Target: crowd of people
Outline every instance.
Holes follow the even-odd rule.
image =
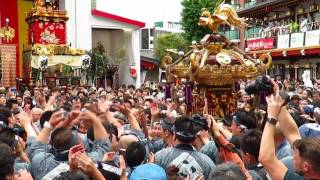
[[[229,117],[218,119],[208,114],[208,107],[204,107],[203,113],[195,114],[188,112],[186,105],[181,99],[184,95],[183,89],[177,90],[172,98],[166,99],[162,84],[155,84],[136,88],[132,85],[117,88],[73,87],[57,87],[53,89],[46,87],[37,87],[29,91],[19,92],[13,92],[0,87],[0,180],[15,179],[56,180],[87,179],[104,180],[128,179],[137,180],[202,180],[209,179],[226,180],[305,179],[320,179],[320,91],[315,87],[306,87],[301,83],[293,83],[288,81],[276,82],[270,79],[273,89],[272,94],[266,97],[266,104],[256,105],[254,96],[246,94],[245,90],[240,90],[242,94],[238,101],[238,109]],[[281,92],[286,92],[289,96],[289,100],[280,96]],[[241,84],[241,89],[247,85]]]

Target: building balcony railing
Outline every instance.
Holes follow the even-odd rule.
[[[240,4],[231,4],[231,5],[237,12],[240,8]]]
[[[223,31],[219,33],[225,36],[225,37],[231,40],[239,40],[240,38],[240,32],[237,30],[231,30],[227,31]]]
[[[261,30],[257,33],[250,34],[247,36],[247,44],[246,48],[251,51],[260,50],[275,49],[279,48],[283,49],[288,48],[297,48],[307,46],[316,46],[320,45],[320,22],[312,22],[307,25],[305,31],[300,31],[299,28],[293,29],[281,29],[281,27],[274,27],[267,31]]]
[[[247,29],[247,31],[245,33],[245,35],[246,39],[259,38],[259,32],[260,32],[262,28],[260,27],[254,27]]]
[[[244,6],[246,8],[252,8],[250,7],[256,6],[257,2],[258,1],[252,0],[250,1],[245,3]]]

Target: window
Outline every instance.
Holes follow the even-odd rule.
[[[91,9],[96,9],[96,0],[91,0]]]
[[[149,49],[149,29],[142,29],[141,32],[141,49]]]
[[[154,32],[155,30],[156,29],[152,28],[150,30],[150,36],[154,36]]]

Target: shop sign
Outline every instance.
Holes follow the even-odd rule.
[[[277,41],[277,48],[289,48],[290,38],[290,34],[286,34],[284,35],[279,35]]]
[[[164,25],[163,21],[158,21],[160,22],[155,22],[155,27],[162,28],[163,28],[163,23]]]
[[[267,38],[265,39],[257,39],[247,40],[247,48],[250,50],[257,50],[272,49],[273,47],[273,40],[275,39],[271,38]]]
[[[304,45],[304,33],[294,33],[292,34],[291,35],[291,46],[290,46],[291,48],[298,47],[303,47]]]
[[[315,30],[313,31],[307,31],[306,34],[305,44],[306,46],[310,46],[319,45],[320,43],[319,44],[320,40],[320,30]]]

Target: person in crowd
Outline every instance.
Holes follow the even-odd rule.
[[[279,160],[280,158],[280,160],[289,156],[292,156],[292,152],[291,145],[287,142],[286,138],[283,133],[279,125],[279,123],[276,127],[275,135],[274,138],[276,150],[276,155]]]
[[[14,154],[12,150],[7,144],[3,143],[0,142],[0,168],[0,179],[6,180],[7,179],[14,179],[14,164],[15,158]]]
[[[18,92],[16,97],[9,95],[5,89],[0,100],[0,152],[6,154],[0,154],[0,175],[11,178],[16,174],[31,179],[104,179],[172,179],[177,180],[188,179],[192,180],[211,179],[265,179],[269,176],[274,179],[293,179],[297,178],[318,179],[319,175],[318,162],[319,146],[318,138],[320,133],[319,126],[318,89],[312,89],[312,97],[303,84],[290,84],[286,81],[279,80],[276,85],[284,84],[282,90],[290,93],[291,97],[288,105],[282,107],[276,98],[269,97],[268,107],[254,104],[252,96],[246,96],[242,99],[238,99],[238,110],[231,116],[224,117],[221,122],[207,113],[211,112],[208,101],[203,108],[203,115],[195,114],[185,103],[185,96],[184,85],[175,85],[174,90],[174,95],[166,100],[161,83],[144,83],[138,88],[131,86],[122,86],[118,88],[93,88],[89,86],[58,86],[52,89],[45,87],[36,87],[30,91]],[[7,157],[13,157],[13,164],[8,162]],[[275,118],[278,123],[273,126],[274,121],[269,118]],[[18,100],[19,94],[23,94],[22,98]],[[4,150],[7,144],[10,150]],[[298,132],[297,126],[301,126],[299,130],[301,137]],[[247,84],[246,80],[240,83]],[[263,131],[262,135],[258,128]],[[20,178],[16,175],[15,180]],[[298,176],[296,172],[304,177]]]
[[[262,165],[259,163],[258,159],[259,155],[260,145],[262,134],[263,133],[259,130],[255,129],[253,130],[249,130],[243,134],[241,138],[240,145],[240,149],[242,153],[242,157],[246,167],[251,175],[253,176],[253,179],[258,179],[265,180],[267,179],[266,172]]]
[[[25,147],[23,147],[22,141],[19,136],[16,135],[15,132],[9,129],[5,129],[0,131],[0,142],[2,142],[8,145],[12,150],[15,156],[15,159],[14,168],[16,172],[20,170],[28,169],[28,166],[30,161],[25,151]]]
[[[130,176],[130,180],[139,180],[143,179],[148,180],[155,180],[153,179],[162,180],[167,180],[167,178],[165,170],[161,167],[155,164],[149,163],[148,163],[136,167],[133,172],[132,172]]]
[[[282,105],[285,103],[279,94],[279,89],[275,83],[273,83],[274,89],[274,94],[273,94],[267,98],[268,108],[268,119],[263,131],[260,148],[259,160],[262,164],[272,179],[282,179],[286,180],[303,179],[320,179],[320,166],[318,158],[320,155],[319,147],[320,149],[320,139],[316,138],[305,138],[301,139],[298,128],[296,124],[288,111],[286,106]],[[293,158],[293,163],[294,171],[289,170],[276,156],[275,151],[275,144],[274,137],[277,123],[279,123],[281,129],[288,141],[292,146],[294,151]]]
[[[56,166],[63,162],[68,161],[68,149],[77,144],[81,143],[78,132],[71,129],[65,128],[68,125],[73,121],[75,117],[79,116],[78,118],[91,124],[94,129],[94,133],[95,139],[93,148],[89,155],[93,160],[97,161],[103,158],[104,153],[110,150],[109,134],[106,131],[102,125],[101,121],[97,117],[96,115],[91,112],[84,112],[79,115],[77,112],[71,112],[68,117],[64,116],[64,111],[60,111],[54,112],[49,121],[44,122],[44,127],[37,137],[30,127],[32,122],[24,122],[23,125],[28,135],[27,146],[28,157],[31,159],[30,168],[31,172],[35,179],[41,179],[44,175],[48,174],[55,169]],[[52,150],[51,152],[48,151],[48,147],[49,139],[50,139]]]
[[[192,176],[203,175],[208,178],[210,173],[215,166],[213,162],[208,156],[204,154],[199,152],[192,147],[192,144],[195,139],[194,128],[194,124],[189,117],[179,117],[174,121],[173,131],[174,147],[164,149],[156,153],[155,158],[155,163],[166,169],[166,168],[170,166],[174,166],[179,167],[179,174],[185,177],[189,175]]]
[[[305,89],[302,93],[302,98],[308,101],[309,104],[313,102],[312,95],[313,97],[312,91],[309,89]]]
[[[6,98],[5,94],[0,94],[0,107],[4,107],[6,104]]]
[[[4,116],[4,118],[2,122],[4,122],[5,125],[10,128],[13,128],[16,123],[16,121],[15,116],[14,118],[12,111],[11,113],[10,109],[4,107],[0,107],[0,114]]]
[[[20,111],[18,103],[16,99],[10,99],[6,102],[6,106],[9,110],[10,109],[11,112],[18,112],[19,114]]]
[[[171,147],[173,146],[173,130],[172,132],[173,123],[171,122],[167,119],[164,119],[160,120],[162,131],[161,135],[161,139],[154,141],[153,144],[154,153],[158,152],[159,151],[164,148]]]
[[[40,125],[40,119],[43,113],[43,110],[39,108],[34,108],[31,110],[32,124],[36,129],[37,127],[37,132],[42,129]]]
[[[308,137],[312,137],[316,138],[320,137],[320,124],[319,126],[320,120],[320,108],[316,107],[314,110],[314,118],[315,122],[303,124],[303,125],[299,127],[299,131],[302,138]]]
[[[240,136],[245,132],[250,129],[254,129],[257,128],[257,121],[254,112],[250,111],[242,110],[238,110],[233,116],[231,128],[232,136],[230,140],[231,143],[235,145],[237,149],[240,149]],[[228,140],[230,137],[230,135],[226,135]],[[226,134],[225,130],[223,133]]]
[[[130,143],[124,152],[120,152],[120,153],[124,153],[124,158],[127,166],[130,170],[132,172],[137,167],[147,161],[148,155],[144,144],[140,142],[133,142],[131,143]]]
[[[243,172],[241,171],[240,167],[232,163],[224,163],[219,165],[211,172],[209,179],[220,180],[230,179],[231,180],[246,180],[247,178]]]
[[[191,117],[193,122],[194,122],[194,133],[196,134],[195,139],[193,142],[193,146],[200,152],[207,155],[215,164],[218,163],[219,159],[218,149],[214,141],[210,139],[209,130],[208,124],[206,118],[201,116],[197,114],[196,114]]]

